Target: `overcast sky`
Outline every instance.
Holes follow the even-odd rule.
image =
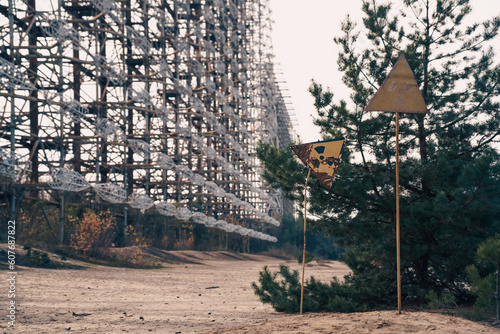
[[[312,123],[312,115],[316,115],[312,98],[307,91],[312,79],[328,87],[333,91],[335,100],[344,99],[348,101],[350,92],[344,86],[342,82],[342,74],[337,71],[337,57],[339,50],[338,46],[333,42],[333,37],[341,36],[340,25],[348,13],[358,23],[358,27],[362,26],[361,0],[307,0],[270,0],[272,15],[274,21],[272,39],[277,70],[283,73],[277,77],[285,79],[288,90],[285,94],[289,96],[297,122],[295,129],[303,142],[322,140],[319,131]],[[473,21],[482,21],[500,13],[500,0],[470,0],[473,10],[470,16],[474,16]]]

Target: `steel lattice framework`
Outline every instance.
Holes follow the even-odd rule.
[[[256,145],[262,140],[284,149],[293,135],[291,121],[275,75],[270,38],[269,0],[9,0],[7,5],[0,6],[0,177],[11,198],[11,211],[15,209],[15,193],[28,189],[39,197],[56,196],[63,206],[67,192],[87,192],[87,200],[117,203],[143,210],[155,206],[159,213],[274,242],[274,237],[250,228],[280,223],[272,216],[283,211],[283,199],[262,182],[260,164],[255,155]]]

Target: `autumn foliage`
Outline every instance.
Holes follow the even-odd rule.
[[[109,213],[109,211],[97,213],[90,209],[87,209],[83,215],[83,219],[73,218],[75,225],[75,230],[71,239],[71,244],[75,250],[81,252],[86,255],[94,255],[98,254],[100,248],[110,246],[114,237],[116,222],[114,217]]]

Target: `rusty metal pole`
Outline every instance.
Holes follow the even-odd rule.
[[[300,315],[302,315],[303,311],[303,305],[304,283],[305,267],[306,247],[306,227],[307,217],[306,219],[307,213],[307,186],[309,178],[311,173],[311,169],[310,168],[306,179],[306,180],[304,192],[304,240],[303,251],[302,266],[302,270],[301,291],[300,311]]]
[[[365,108],[365,111],[375,111],[396,112],[396,185],[395,189],[396,197],[396,223],[397,269],[398,310],[401,315],[401,274],[400,251],[400,223],[399,200],[399,112],[408,113],[427,114],[428,110],[412,71],[404,55],[405,54],[401,54],[388,75],[371,100]]]
[[[398,314],[401,314],[401,278],[400,243],[400,223],[399,200],[399,114],[400,113],[396,112],[396,190],[395,188],[396,196],[396,228],[397,250],[397,281],[398,303]]]

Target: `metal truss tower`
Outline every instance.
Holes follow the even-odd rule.
[[[266,224],[279,225],[278,218],[284,207],[281,196],[267,187],[261,177],[262,168],[254,153],[259,140],[284,149],[290,141],[293,133],[289,115],[275,75],[270,38],[269,0],[8,0],[8,5],[0,5],[0,180],[12,214],[15,212],[17,194],[27,193],[36,198],[58,200],[61,207],[78,192],[80,201],[110,203],[145,210],[153,207],[161,214],[269,241],[277,239],[265,233]]]

